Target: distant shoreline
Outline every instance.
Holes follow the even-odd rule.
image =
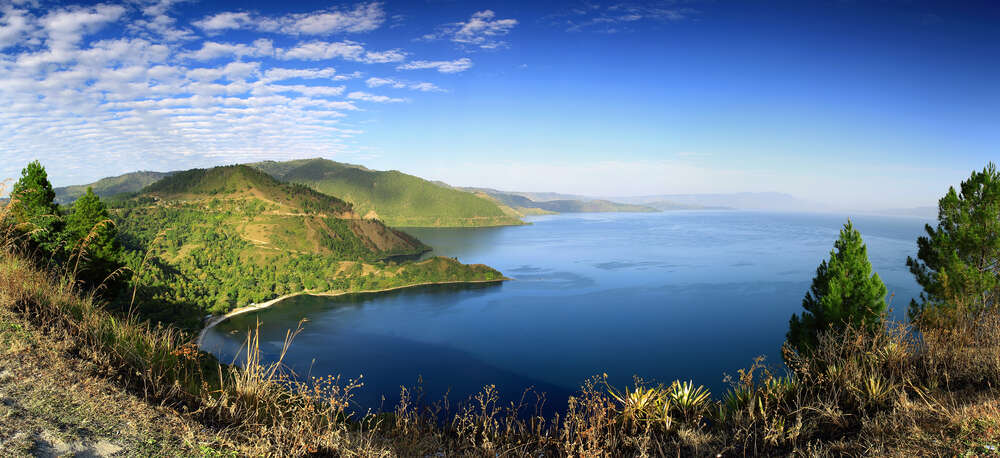
[[[495,280],[472,280],[464,281],[460,280],[452,281],[424,282],[374,290],[317,292],[303,291],[287,294],[262,303],[249,305],[235,309],[223,315],[210,317],[205,325],[199,332],[196,342],[197,348],[202,348],[203,340],[208,331],[224,321],[236,316],[254,311],[265,309],[277,303],[290,298],[303,295],[330,297],[335,297],[350,294],[374,294],[424,286],[458,284],[471,284],[500,283],[511,279],[503,277]]]

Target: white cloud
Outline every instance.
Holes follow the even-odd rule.
[[[341,59],[372,64],[379,63],[393,63],[405,61],[407,53],[399,48],[385,51],[366,51],[361,43],[350,41],[331,42],[317,41],[301,42],[289,49],[276,50],[277,57],[287,60],[304,60],[309,61],[335,59]]]
[[[272,41],[267,39],[257,39],[251,45],[241,44],[234,44],[205,41],[200,49],[181,54],[181,56],[195,60],[204,61],[225,57],[245,57],[243,56],[257,57],[272,56],[275,51]]]
[[[386,19],[380,3],[358,4],[353,10],[318,12],[309,14],[293,15],[289,17],[289,24],[283,28],[285,33],[296,33],[312,35],[324,35],[342,32],[365,32],[377,29]]]
[[[187,77],[196,81],[209,82],[224,79],[231,81],[243,81],[255,75],[259,72],[260,63],[254,62],[232,62],[223,67],[211,68],[199,68],[193,69],[187,72]]]
[[[359,44],[351,41],[333,42],[311,41],[313,42],[301,43],[290,49],[281,51],[278,56],[283,59],[312,60],[322,60],[338,58],[350,60],[360,60],[364,53],[364,48]]]
[[[631,30],[633,25],[641,21],[666,22],[675,22],[689,19],[698,14],[697,10],[685,7],[679,7],[673,2],[662,1],[658,2],[628,3],[618,3],[607,6],[596,4],[590,4],[548,17],[556,24],[565,27],[566,31],[576,32],[586,30],[593,30],[606,33],[614,33]]]
[[[0,16],[0,51],[16,43],[32,28],[26,16],[26,11],[17,9],[7,6],[2,10],[3,16]]]
[[[355,91],[348,94],[348,98],[355,100],[382,103],[391,103],[406,102],[406,99],[398,98],[394,98],[382,95],[377,95],[361,91]]]
[[[333,68],[305,69],[271,68],[264,72],[263,79],[269,81],[278,81],[296,78],[307,79],[319,79],[334,78],[337,71]]]
[[[454,73],[466,71],[474,65],[469,58],[461,58],[451,61],[429,61],[421,60],[415,61],[398,66],[397,69],[402,70],[435,69],[442,73]]]
[[[392,63],[404,61],[407,55],[408,54],[399,49],[394,49],[392,50],[377,52],[373,52],[369,51],[365,53],[364,61],[367,63]]]
[[[154,34],[169,42],[194,39],[196,35],[189,29],[176,27],[176,20],[166,13],[176,4],[186,0],[138,0],[140,9],[144,17],[135,19],[128,25],[129,29],[145,35]]]
[[[223,31],[233,29],[238,29],[251,26],[254,22],[251,18],[250,14],[245,12],[222,12],[194,22],[193,25],[209,33]]]
[[[246,12],[224,12],[206,17],[193,24],[207,33],[216,33],[236,29],[246,29],[295,35],[310,35],[323,36],[338,33],[356,33],[376,30],[385,20],[385,14],[379,2],[357,4],[353,9],[331,9],[273,17],[263,16]]]
[[[125,8],[117,5],[110,5],[100,4],[89,8],[77,7],[55,11],[48,14],[40,19],[40,23],[47,34],[50,47],[55,48],[61,48],[77,44],[87,34],[95,32],[111,22],[115,21],[125,13]]]
[[[401,47],[369,51],[363,43],[347,40],[323,40],[318,37],[330,31],[353,33],[372,29],[382,22],[381,4],[366,3],[348,8],[270,18],[248,13],[232,12],[212,15],[194,24],[174,16],[176,0],[131,0],[125,7],[109,3],[51,8],[0,6],[0,107],[0,158],[0,176],[14,176],[24,163],[40,157],[60,185],[141,168],[163,170],[249,160],[355,153],[367,150],[355,137],[364,133],[353,119],[361,104],[407,102],[405,98],[370,93],[368,88],[385,87],[427,92],[444,91],[432,82],[373,77],[361,74],[360,66],[386,64],[405,69],[425,68],[445,73],[465,71],[473,65],[470,59],[407,62],[411,55]],[[240,37],[204,38],[202,31],[214,34],[236,29],[244,30]],[[324,61],[331,59],[343,61],[336,69]],[[287,33],[292,37],[273,38],[270,32]]]
[[[372,88],[385,86],[400,89],[405,88],[425,92],[443,92],[443,90],[432,83],[426,82],[413,82],[394,79],[390,78],[370,77],[365,82],[368,87]]]
[[[437,32],[421,37],[427,40],[446,39],[458,44],[478,47],[484,49],[495,49],[507,45],[499,38],[507,35],[519,22],[515,19],[496,19],[495,13],[491,10],[485,10],[474,13],[468,21],[446,24],[438,28]]]
[[[268,91],[279,92],[295,92],[312,97],[326,97],[339,96],[345,91],[346,87],[344,86],[317,86],[295,85],[271,85],[266,87]]]

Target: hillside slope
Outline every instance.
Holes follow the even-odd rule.
[[[184,315],[190,317],[222,312],[294,292],[355,291],[442,281],[489,281],[503,279],[500,273],[486,266],[466,265],[445,257],[399,264],[395,262],[427,252],[430,248],[404,232],[393,229],[376,220],[359,218],[349,203],[298,184],[282,183],[253,167],[229,166],[179,172],[151,185],[128,199],[117,202],[111,213],[133,259],[128,266],[143,275],[149,314],[155,317]],[[157,264],[144,270],[141,261],[149,250]]]
[[[157,204],[146,208],[169,218],[170,210],[201,212],[204,220],[218,219],[218,215],[233,214],[218,221],[217,228],[235,234],[261,248],[334,256],[340,259],[355,260],[359,259],[374,260],[396,255],[415,255],[429,248],[403,232],[390,229],[377,221],[358,218],[349,203],[300,185],[282,183],[255,169],[244,166],[227,166],[181,172],[147,186],[132,202],[147,202],[151,199]]]
[[[358,214],[368,218],[380,219],[390,226],[403,227],[479,227],[524,224],[515,216],[507,213],[494,202],[479,196],[396,171],[377,171],[358,166],[318,158],[283,162],[268,161],[248,164],[282,181],[305,185],[323,193],[336,196],[352,204]]]
[[[103,178],[93,183],[54,188],[56,195],[55,202],[64,205],[70,204],[85,193],[87,188],[91,187],[94,193],[104,199],[118,194],[138,192],[145,187],[168,176],[174,172],[161,172],[139,171],[112,177]]]

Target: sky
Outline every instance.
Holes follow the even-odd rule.
[[[27,161],[40,159],[55,186],[84,183],[135,170],[165,171],[252,161],[320,157],[382,169],[393,169],[457,185],[528,191],[549,191],[610,197],[678,193],[779,192],[838,207],[868,210],[934,205],[943,192],[1000,155],[1000,5],[993,1],[858,0],[593,2],[543,1],[303,2],[138,0],[110,3],[0,0],[0,177],[16,178]]]

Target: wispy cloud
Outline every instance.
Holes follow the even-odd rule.
[[[508,45],[500,38],[507,35],[519,22],[515,19],[497,19],[495,13],[491,10],[485,10],[474,13],[466,22],[459,22],[442,25],[433,33],[420,37],[425,40],[431,40],[446,39],[463,46],[485,49],[494,49]]]
[[[399,89],[408,89],[426,92],[443,92],[443,89],[440,88],[432,83],[426,82],[416,82],[401,80],[390,78],[370,77],[365,82],[369,88],[383,87],[389,87]]]
[[[384,103],[392,103],[405,102],[408,100],[401,98],[394,98],[382,95],[378,95],[360,91],[355,91],[348,94],[348,99],[371,102]]]
[[[399,49],[395,49],[384,51],[366,51],[362,43],[350,41],[331,42],[315,41],[300,43],[289,49],[281,49],[276,51],[276,56],[281,59],[290,60],[325,60],[338,58],[357,62],[372,63],[396,63],[406,60],[407,53]]]
[[[195,22],[194,25],[207,33],[220,33],[228,30],[243,29],[297,35],[328,35],[338,33],[355,33],[372,31],[380,27],[385,20],[385,15],[381,3],[373,2],[358,4],[351,9],[335,8],[307,13],[290,14],[281,16],[266,16],[248,12],[224,12],[211,15]]]
[[[442,73],[454,73],[466,71],[474,65],[470,58],[461,58],[450,61],[430,61],[420,60],[411,62],[397,66],[397,69],[403,70],[434,69]]]
[[[56,7],[0,5],[0,112],[0,176],[13,176],[26,161],[41,157],[67,175],[83,174],[91,178],[105,174],[109,163],[131,168],[174,168],[181,159],[188,165],[307,155],[332,155],[366,150],[354,137],[363,133],[348,120],[366,104],[394,104],[409,100],[375,92],[399,88],[427,92],[444,92],[432,82],[370,77],[364,79],[361,69],[390,65],[403,69],[427,68],[443,73],[463,72],[473,65],[470,59],[407,62],[411,54],[402,48],[368,49],[365,43],[350,40],[328,41],[322,35],[372,31],[385,21],[381,3],[364,3],[351,7],[273,17],[247,12],[221,12],[190,23],[174,15],[175,0],[136,0],[131,3]],[[349,67],[345,73],[332,66],[333,60]],[[237,29],[244,32],[223,37],[220,33]]]
[[[8,5],[0,9],[4,15],[0,20],[0,51],[19,42],[32,27],[30,26],[26,15],[28,13],[24,10],[14,8]]]
[[[548,17],[554,24],[564,27],[566,31],[575,32],[589,30],[607,33],[614,33],[631,30],[635,25],[644,22],[657,22],[661,23],[682,21],[696,16],[699,12],[693,8],[679,6],[675,1],[662,2],[622,3],[607,5],[588,3]]]

